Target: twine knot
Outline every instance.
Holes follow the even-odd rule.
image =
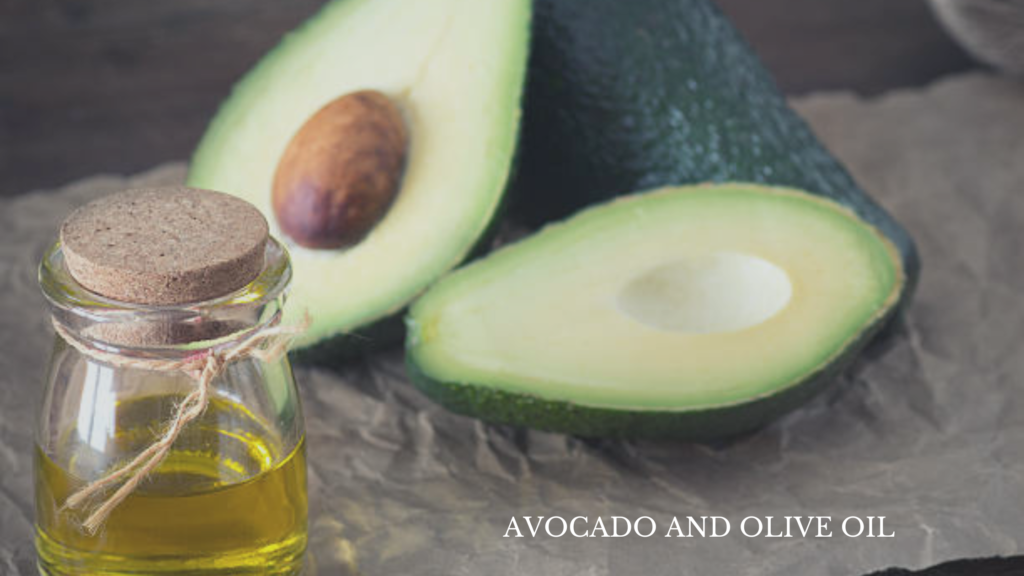
[[[91,512],[83,522],[83,527],[93,535],[117,506],[135,490],[138,486],[165,458],[184,427],[204,413],[209,404],[212,381],[232,362],[249,357],[265,362],[274,361],[285,354],[294,338],[304,332],[312,322],[307,313],[300,324],[292,326],[281,326],[276,323],[257,331],[234,344],[220,348],[210,348],[177,360],[135,358],[95,348],[75,336],[57,321],[53,322],[54,329],[67,343],[83,354],[101,362],[117,367],[132,368],[166,372],[181,372],[196,382],[196,388],[181,401],[161,437],[127,463],[76,491],[67,498],[61,509],[81,509],[97,493],[121,482],[118,489]]]

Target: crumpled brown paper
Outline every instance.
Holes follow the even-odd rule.
[[[901,91],[866,100],[847,94],[814,95],[794,103],[861,183],[906,224],[919,242],[925,269],[903,331],[872,349],[835,388],[781,422],[730,445],[714,447],[677,443],[590,442],[549,434],[489,426],[438,409],[407,384],[398,351],[354,362],[342,372],[300,366],[297,371],[309,425],[312,574],[591,574],[849,575],[893,565],[917,567],[960,556],[1019,553],[1024,535],[1024,85],[979,73],[946,79],[922,90]],[[31,446],[34,411],[51,337],[35,277],[36,265],[67,211],[90,198],[130,186],[181,181],[184,166],[175,163],[133,178],[95,177],[54,192],[29,194],[0,204],[0,575],[33,575]],[[672,516],[722,515],[737,523],[747,515],[885,516],[894,539],[747,539],[737,531],[718,539],[663,538]],[[660,526],[654,538],[502,538],[512,516],[652,516]]]

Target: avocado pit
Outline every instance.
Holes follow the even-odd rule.
[[[272,206],[276,221],[284,234],[301,247],[317,249],[336,249],[357,244],[382,219],[400,189],[408,146],[407,130],[400,110],[387,96],[378,91],[364,90],[344,95],[330,102],[312,115],[291,139],[277,166],[272,187]]]

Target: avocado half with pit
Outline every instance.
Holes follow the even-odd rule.
[[[459,0],[334,0],[274,49],[237,85],[212,122],[193,157],[188,184],[235,194],[255,204],[269,220],[273,233],[289,244],[294,273],[288,313],[309,312],[314,322],[297,344],[304,347],[372,325],[398,312],[429,284],[464,259],[489,229],[506,188],[516,144],[529,37],[530,0],[463,1]]]
[[[491,421],[587,436],[666,436],[697,439],[726,437],[758,427],[803,402],[845,365],[893,312],[908,284],[901,256],[887,236],[840,204],[802,191],[729,182],[719,185],[672,187],[625,197],[584,211],[455,272],[436,284],[411,307],[407,320],[407,363],[414,382],[428,395],[449,409]]]

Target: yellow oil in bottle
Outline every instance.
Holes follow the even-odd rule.
[[[36,448],[36,480],[37,548],[41,573],[53,576],[167,574],[202,576],[228,574],[297,574],[301,572],[307,532],[305,441],[300,439],[285,455],[281,440],[244,407],[222,399],[213,399],[203,416],[186,426],[166,460],[125,500],[118,505],[94,535],[84,531],[80,524],[87,512],[60,509],[67,497],[86,483],[73,473],[89,455],[83,440],[67,440],[49,451],[55,458]],[[123,402],[116,407],[117,433],[112,440],[117,453],[129,455],[145,447],[166,420],[167,406],[181,398],[157,396]]]

